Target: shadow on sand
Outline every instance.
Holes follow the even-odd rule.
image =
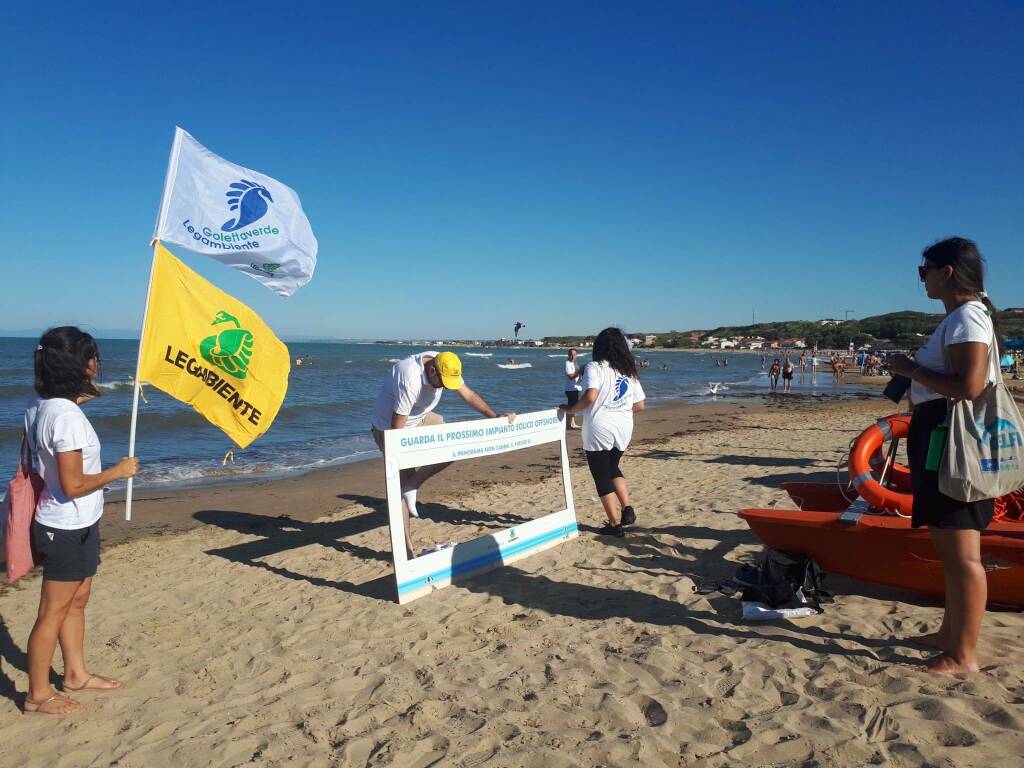
[[[457,582],[468,591],[495,595],[507,604],[533,608],[550,614],[597,621],[619,618],[661,626],[680,626],[697,634],[729,637],[738,640],[762,640],[787,643],[810,652],[892,663],[920,664],[922,660],[895,652],[894,646],[914,647],[911,642],[890,638],[867,638],[848,628],[835,632],[812,626],[801,626],[788,622],[756,627],[739,622],[739,600],[723,596],[708,599],[715,611],[695,610],[656,595],[627,589],[556,581],[541,574],[528,574],[512,566]],[[584,570],[620,571],[626,573],[644,572],[664,577],[666,571],[700,581],[729,578],[735,571],[736,564],[724,560],[723,554],[738,545],[758,542],[750,531],[721,531],[685,526],[636,531],[644,541],[608,539],[609,546],[620,549],[619,557],[627,568],[584,566]],[[693,548],[680,544],[670,546],[671,553],[657,546],[658,540],[642,533],[666,534],[682,538],[719,539],[711,549]],[[895,590],[881,590],[879,597],[892,599]],[[844,647],[839,641],[858,644],[860,648]],[[690,557],[675,556],[685,553]]]

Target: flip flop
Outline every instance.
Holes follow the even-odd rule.
[[[43,711],[43,707],[52,701],[59,698],[67,698],[56,692],[54,695],[41,702],[34,701],[26,697],[24,704],[23,711],[24,715],[59,716],[68,716],[76,714],[84,709],[84,707],[68,712],[51,712]],[[37,708],[32,710],[26,709],[29,704]]]
[[[61,688],[65,691],[76,693],[87,693],[91,692],[100,693],[107,693],[123,689],[123,684],[113,679],[102,676],[103,675],[90,674],[83,686],[73,687],[69,685],[64,681]],[[90,683],[95,679],[100,679],[112,683],[116,681],[118,685],[111,687],[91,686]]]

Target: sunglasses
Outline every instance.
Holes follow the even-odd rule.
[[[929,270],[934,269],[939,267],[935,265],[921,265],[916,269],[918,269],[919,277],[923,283]]]

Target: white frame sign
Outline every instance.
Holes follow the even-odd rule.
[[[386,488],[398,603],[404,604],[452,583],[453,578],[467,577],[505,565],[578,536],[566,445],[565,419],[554,409],[518,415],[512,424],[504,417],[384,431]],[[554,442],[560,443],[561,471],[565,500],[565,509],[439,551],[427,553],[410,560],[406,553],[399,474],[401,470],[499,454]]]

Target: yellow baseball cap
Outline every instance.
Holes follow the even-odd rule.
[[[454,353],[445,351],[438,354],[434,359],[435,366],[441,379],[444,388],[452,390],[458,390],[463,386],[462,371],[462,366],[460,358]]]

